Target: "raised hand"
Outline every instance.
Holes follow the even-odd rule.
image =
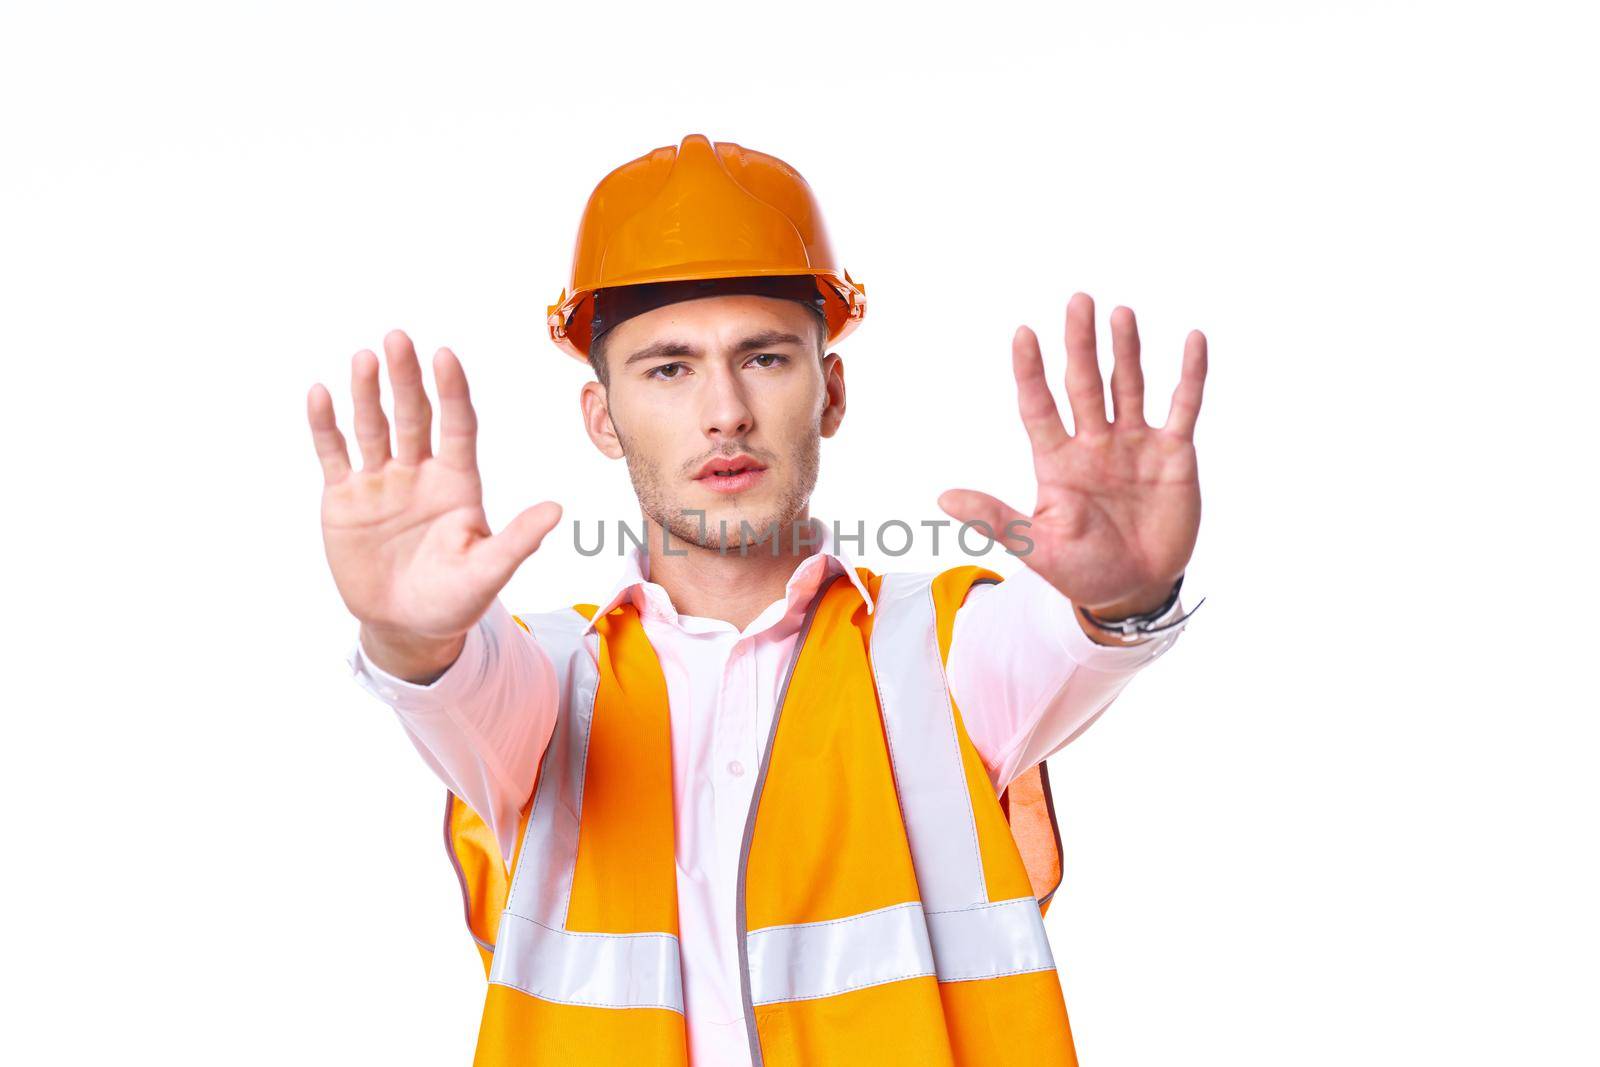
[[[957,519],[987,523],[1002,543],[1077,605],[1110,619],[1151,610],[1163,601],[1189,562],[1197,539],[1201,507],[1193,434],[1207,368],[1207,340],[1198,329],[1187,336],[1181,374],[1164,427],[1153,428],[1144,423],[1144,390],[1138,331],[1133,311],[1123,306],[1112,311],[1111,326],[1115,362],[1111,380],[1114,419],[1107,420],[1104,385],[1098,365],[1093,300],[1081,292],[1071,298],[1066,313],[1067,391],[1075,429],[1067,433],[1044,373],[1038,338],[1028,327],[1020,327],[1013,340],[1013,361],[1021,416],[1031,441],[1038,486],[1037,501],[1031,518],[985,492],[950,489],[938,498],[941,508]]]
[[[394,441],[380,399],[378,359],[369,349],[356,353],[351,363],[355,432],[362,459],[361,470],[353,470],[328,391],[319,383],[308,393],[308,419],[325,480],[321,511],[325,548],[336,585],[349,610],[363,625],[362,638],[377,666],[413,680],[440,673],[454,661],[466,632],[482,617],[512,575],[561,518],[561,506],[549,500],[523,511],[498,534],[491,533],[483,507],[476,453],[476,419],[463,369],[451,350],[441,347],[432,362],[441,411],[438,455],[432,451],[432,414],[414,347],[405,333],[394,329],[383,341],[394,399]]]

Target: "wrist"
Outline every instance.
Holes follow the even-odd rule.
[[[1077,605],[1102,620],[1113,621],[1137,615],[1147,614],[1156,610],[1166,603],[1172,591],[1172,583],[1168,582],[1158,588],[1145,591],[1107,603],[1095,605],[1084,604]]]
[[[388,629],[363,623],[360,632],[360,644],[369,661],[386,673],[415,685],[429,685],[445,673],[458,659],[465,644],[466,634],[442,638],[418,635],[404,631]]]

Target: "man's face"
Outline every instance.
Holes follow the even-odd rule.
[[[836,353],[819,360],[819,319],[795,301],[751,295],[724,295],[675,303],[628,319],[611,330],[605,348],[609,384],[586,383],[582,399],[587,430],[599,449],[612,458],[624,457],[644,514],[681,540],[707,548],[735,549],[764,543],[776,532],[789,544],[794,523],[804,515],[819,472],[820,438],[834,435],[845,409],[842,363]],[[744,472],[724,475],[704,473],[707,462],[731,459]]]

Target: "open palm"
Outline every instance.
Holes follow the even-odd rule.
[[[326,389],[315,385],[308,396],[308,418],[324,477],[322,524],[326,552],[337,587],[351,613],[371,628],[416,639],[450,639],[465,633],[481,617],[516,570],[560,518],[560,506],[548,501],[522,512],[498,534],[491,533],[485,514],[476,456],[477,424],[462,366],[449,349],[439,349],[433,362],[441,411],[439,452],[434,456],[431,441],[432,412],[413,345],[404,333],[395,329],[384,340],[395,407],[394,444],[380,400],[377,357],[367,349],[357,353],[351,364],[355,430],[364,465],[354,471]]]
[[[1115,361],[1111,382],[1114,419],[1107,419],[1104,386],[1097,359],[1093,300],[1080,292],[1069,301],[1066,317],[1067,391],[1075,429],[1067,433],[1046,378],[1038,338],[1028,327],[1019,328],[1013,340],[1013,363],[1021,415],[1032,445],[1039,494],[1031,517],[985,493],[965,489],[949,490],[938,499],[941,507],[956,519],[986,523],[1004,545],[1079,606],[1112,617],[1148,610],[1161,602],[1187,566],[1197,540],[1201,507],[1193,434],[1208,366],[1205,335],[1193,330],[1186,341],[1181,375],[1165,426],[1153,429],[1144,420],[1144,388],[1137,326],[1132,310],[1119,306],[1110,317]]]

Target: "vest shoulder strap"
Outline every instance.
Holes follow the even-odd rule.
[[[500,848],[484,819],[464,801],[446,788],[444,840],[447,855],[460,885],[467,925],[484,965],[486,977],[490,970],[499,920],[509,893],[510,874]],[[590,602],[573,605],[572,609],[587,620],[592,619],[599,606]],[[521,615],[513,614],[512,618],[522,630],[532,636],[535,631]],[[520,848],[529,812],[525,805],[517,836]]]
[[[1025,771],[1002,791],[999,800],[1042,912],[1046,912],[1061,883],[1063,874],[1063,850],[1047,765],[1042,762]],[[938,617],[938,636],[942,661],[947,665],[956,614],[974,586],[985,584],[1000,584],[1004,579],[997,572],[979,565],[965,565],[947,569],[938,575],[932,586]]]

